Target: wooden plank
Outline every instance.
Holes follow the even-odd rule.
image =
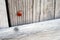
[[[25,24],[26,22],[26,7],[25,9],[26,5],[26,1],[24,0],[22,0],[22,5],[21,5],[23,13],[22,16],[22,24]]]
[[[25,9],[26,7],[25,11],[26,9],[26,15],[25,13],[26,19],[26,23],[32,23],[32,0],[25,0],[26,4],[26,5]]]
[[[0,28],[2,28],[9,27],[8,22],[7,13],[6,9],[5,0],[0,0]]]
[[[41,0],[34,0],[33,3],[33,22],[39,22],[40,18],[41,10]]]
[[[18,17],[14,16],[16,14],[13,12],[16,12],[16,3],[15,0],[14,1],[12,0],[8,0],[9,8],[9,14],[10,16],[11,26],[14,26],[14,23],[18,21],[16,21],[17,19],[16,18]],[[14,2],[15,4],[13,4]],[[16,25],[16,24],[15,23],[15,25]]]
[[[22,16],[19,17],[18,15],[17,22],[18,26],[19,25],[23,24],[24,19],[23,16],[24,18],[23,12],[24,8],[23,10],[23,0],[16,0],[17,2],[17,8],[18,10],[17,11],[21,10],[20,11],[22,12]]]
[[[0,39],[3,38],[16,38],[17,37],[22,38],[27,36],[28,35],[35,34],[36,33],[40,33],[38,32],[42,33],[46,32],[51,33],[53,32],[54,34],[56,31],[57,34],[57,31],[60,31],[60,24],[60,19],[56,19],[54,20],[53,20],[42,22],[30,24],[26,25],[18,26],[13,27],[4,29],[0,29]],[[60,32],[59,33],[58,35],[60,35]],[[60,38],[60,37],[59,36],[59,38]],[[55,31],[55,32],[54,32],[54,31]]]
[[[23,4],[22,6],[22,0],[8,0],[9,5],[10,17],[11,22],[11,26],[19,25],[23,24],[23,19],[22,21],[23,17],[24,16],[19,16],[21,17],[17,16],[17,12],[21,10],[22,10]],[[23,12],[24,11],[22,11],[22,12]]]
[[[9,9],[10,13],[11,24],[12,26],[24,24],[28,23],[32,23],[32,0],[10,0],[8,1],[9,5]],[[22,10],[22,16],[20,16],[20,17],[16,15],[18,13],[16,12],[20,10]]]
[[[60,18],[60,0],[56,0],[56,5],[55,3],[56,7],[55,14],[55,18]]]
[[[41,10],[40,21],[48,20],[53,19],[54,19],[54,0],[41,0]]]
[[[23,9],[23,17],[22,21],[23,19],[23,24],[27,23],[26,22],[26,0],[21,0],[23,1],[22,5],[23,3],[22,9],[23,7],[22,11]]]
[[[11,0],[12,4],[11,3],[12,8],[11,6],[11,11],[10,15],[13,15],[12,16],[12,17],[11,21],[13,21],[13,23],[11,22],[13,25],[11,26],[17,26],[18,25],[18,21],[17,18],[18,20],[17,13],[18,8],[17,5],[18,4],[17,0]],[[11,16],[10,16],[10,17],[11,17]]]
[[[32,0],[9,0],[8,4],[9,3],[10,16],[11,22],[11,24],[12,26],[24,24],[33,22],[32,21]],[[21,10],[22,10],[23,14],[22,17],[18,17],[16,16],[17,12],[17,11]]]
[[[55,4],[54,6],[54,0],[9,0],[9,2],[8,2],[10,6],[9,5],[10,14],[11,24],[12,26],[25,24],[29,23],[42,21],[47,20],[54,19],[55,17],[55,12],[54,8]],[[18,17],[16,14],[18,13],[16,12],[20,10],[22,10],[22,16]]]

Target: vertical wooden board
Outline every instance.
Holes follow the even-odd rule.
[[[13,21],[11,20],[12,18],[12,9],[11,11],[12,8],[11,3],[12,5],[12,0],[8,0],[8,1],[9,6],[8,4],[9,8],[8,6],[9,10],[10,19],[11,25],[13,25]]]
[[[40,18],[41,10],[41,0],[34,0],[33,5],[33,22],[39,22]]]
[[[60,18],[60,0],[56,0],[56,7],[55,14],[55,18]]]
[[[10,16],[11,26],[13,26],[17,25],[17,14],[16,16],[17,10],[17,6],[16,8],[17,4],[17,1],[15,0],[8,0],[9,8],[9,12]]]
[[[9,10],[10,14],[9,12],[10,16],[11,24],[12,26],[24,24],[28,23],[32,23],[32,0],[8,0],[9,6]],[[16,15],[19,10],[22,10],[22,16],[20,16],[20,17]]]
[[[8,0],[9,6],[9,14],[10,14],[11,26],[19,25],[27,23],[26,22],[26,0]],[[16,15],[19,10],[21,10],[23,14],[22,13],[22,17],[21,15],[20,17]]]
[[[33,2],[32,1],[34,0],[29,0],[29,23],[32,23],[33,22],[32,18],[33,20],[32,16],[33,18],[33,12],[32,14],[33,10],[32,11]]]
[[[23,16],[22,21],[23,19],[23,24],[27,23],[26,22],[26,0],[22,0],[22,4]]]
[[[25,0],[25,6],[26,4],[25,9],[25,14],[26,12],[25,17],[25,22],[26,24],[30,22],[28,22],[29,20],[29,0]]]
[[[17,17],[18,19],[17,14],[17,9],[18,11],[17,6],[17,0],[12,0],[12,5],[11,3],[12,7],[12,16],[13,26],[18,25],[17,22],[18,24],[17,20],[18,22]]]
[[[40,21],[48,20],[53,19],[54,19],[54,0],[41,0],[41,10]]]
[[[26,4],[25,9],[26,7],[25,11],[26,9],[26,15],[25,13],[26,19],[26,23],[32,23],[32,0],[25,0],[26,2]]]
[[[23,16],[23,0],[17,0],[17,11],[21,10],[20,11],[22,12],[22,16],[19,17],[19,15],[17,19],[18,25],[24,24],[23,23],[23,19],[24,21]]]
[[[8,24],[7,12],[6,9],[5,0],[0,0],[0,28],[9,27]]]

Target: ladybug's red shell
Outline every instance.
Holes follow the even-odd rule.
[[[17,16],[22,16],[22,11],[18,11],[17,14]]]

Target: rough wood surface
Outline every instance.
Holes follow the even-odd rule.
[[[56,6],[55,10],[56,14],[55,12],[55,18],[60,18],[60,0],[56,0],[55,6]]]
[[[9,5],[9,9],[10,13],[9,12],[10,16],[11,23],[12,27],[14,25],[19,25],[28,23],[32,23],[32,0],[8,0]],[[16,14],[17,14],[17,10],[18,11],[21,10],[22,12],[22,16],[18,17]]]
[[[7,13],[6,9],[5,0],[0,0],[0,28],[8,27],[9,25],[8,24]]]
[[[25,8],[26,12],[26,16],[25,14],[26,17],[25,20],[26,18],[26,23],[32,23],[32,0],[25,0],[26,2],[26,10]]]
[[[41,0],[34,0],[33,3],[33,22],[39,22],[40,20],[41,8]]]
[[[41,0],[41,11],[40,20],[42,21],[52,19],[54,19],[55,15],[54,17],[54,0]]]
[[[16,0],[10,0],[8,1],[9,7],[10,12],[9,10],[10,15],[9,13],[10,17],[11,25],[14,26],[12,25],[17,25],[17,15],[16,17],[17,6],[16,8],[17,4]]]
[[[11,19],[11,24],[12,26],[14,25],[15,26],[15,25],[28,24],[28,23],[32,23],[33,22],[45,21],[46,20],[54,19],[55,17],[58,18],[59,17],[59,13],[58,13],[59,11],[57,11],[57,10],[59,10],[58,8],[59,8],[59,5],[58,4],[59,4],[58,0],[57,1],[56,0],[8,0],[9,2],[8,2],[9,3],[10,19]],[[18,17],[16,16],[16,13],[18,10],[22,10],[22,14],[24,15],[20,17]],[[55,14],[55,10],[56,10],[56,14]],[[56,1],[57,3],[54,2]],[[55,8],[55,7],[57,7]],[[56,5],[57,5],[57,6]],[[11,7],[12,6],[12,7]],[[58,16],[58,17],[57,16]]]

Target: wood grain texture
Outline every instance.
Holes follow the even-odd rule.
[[[55,14],[55,18],[60,18],[60,0],[56,0],[56,7]]]
[[[18,10],[22,11],[22,16],[19,17],[18,15],[17,19],[18,17],[17,21],[17,25],[22,25],[24,20],[24,18],[23,14],[24,16],[23,11],[24,9],[23,8],[24,4],[23,6],[23,0],[17,0],[19,1],[15,0],[17,1],[17,11],[20,11]]]
[[[41,0],[34,0],[33,3],[33,22],[39,22],[40,20],[41,8]]]
[[[33,23],[42,21],[49,20],[57,18],[60,18],[60,12],[59,14],[60,10],[59,12],[60,9],[59,4],[59,0],[55,1],[57,0],[8,0],[9,2],[8,1],[9,5],[9,9],[10,13],[11,24],[12,26],[26,24]],[[16,14],[18,13],[16,12],[20,10],[22,10],[22,16],[18,17]]]
[[[8,14],[10,14],[11,24],[12,26],[17,25],[25,24],[28,23],[32,23],[32,0],[10,0],[8,1],[9,5],[9,9],[10,13]],[[22,10],[22,16],[18,17],[16,14],[18,13],[16,12],[20,10]]]
[[[41,0],[41,10],[40,21],[49,20],[50,19],[54,19],[54,0]]]
[[[24,19],[26,19],[26,23],[32,23],[32,0],[24,0],[26,1],[26,5],[25,9],[26,7],[25,11],[26,9],[26,15],[25,13],[26,18]]]
[[[11,21],[11,25],[14,26],[14,24],[17,25],[15,24],[16,21],[15,20],[16,20],[16,16],[14,17],[15,14],[14,13],[16,9],[16,5],[15,5],[16,3],[15,3],[15,0],[14,0],[14,2],[13,2],[13,0],[8,0],[8,4],[9,4],[9,15],[10,15],[10,21]],[[15,3],[15,4],[12,3]],[[14,6],[13,6],[14,5]],[[14,21],[15,21],[15,22]]]
[[[23,4],[22,6],[23,2],[22,4],[23,0],[8,0],[9,5],[9,9],[10,13],[8,14],[10,14],[11,26],[13,26],[23,24],[23,15],[19,17],[18,15],[17,17],[17,12],[20,10],[22,10],[22,14],[23,12]]]
[[[2,28],[9,27],[8,22],[7,14],[6,7],[5,0],[0,0],[0,28]]]
[[[40,0],[39,0],[36,2],[36,0],[35,1],[34,3],[33,0],[9,0],[8,4],[9,3],[10,19],[11,19],[11,24],[13,27],[14,25],[20,25],[20,24],[32,23],[32,22],[36,22],[39,21],[39,15],[40,13],[39,13],[40,10],[39,11],[38,10],[40,8],[40,4],[39,3],[40,3]],[[23,13],[23,16],[22,17],[18,17],[16,16],[17,11],[22,10]],[[33,8],[33,5],[34,5],[34,8]],[[36,9],[38,9],[36,10]],[[34,15],[34,14],[36,14]],[[37,3],[37,4],[36,3]],[[35,5],[36,4],[36,5]],[[36,11],[36,12],[35,11]],[[34,21],[35,20],[35,21]]]

